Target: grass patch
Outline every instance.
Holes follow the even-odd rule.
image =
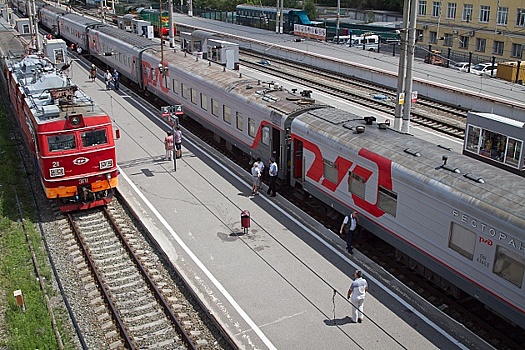
[[[58,349],[58,344],[52,326],[44,295],[37,279],[29,247],[23,227],[19,220],[15,191],[22,204],[23,214],[26,219],[26,226],[37,257],[40,272],[46,282],[47,293],[51,297],[54,293],[49,283],[53,277],[40,234],[36,231],[33,223],[37,214],[28,184],[26,173],[21,163],[16,145],[17,140],[13,136],[13,127],[7,117],[4,109],[0,107],[0,293],[0,347],[5,347],[9,349]],[[21,311],[12,293],[18,289],[22,290],[25,301],[25,311]],[[55,310],[55,316],[64,310]],[[74,348],[70,343],[66,348]],[[60,327],[60,319],[56,319]]]

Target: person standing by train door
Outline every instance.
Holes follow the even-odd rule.
[[[354,323],[362,323],[364,314],[363,315],[364,307],[364,301],[366,294],[368,290],[368,284],[366,280],[362,277],[362,271],[356,270],[354,274],[354,279],[347,293],[347,299],[350,299],[352,306],[352,311],[351,318]]]
[[[345,232],[347,246],[346,247],[347,251],[351,254],[353,254],[353,249],[352,242],[353,236],[357,228],[357,222],[358,220],[357,215],[358,215],[357,211],[353,211],[350,217],[346,215],[341,226],[340,231],[340,235],[344,234]]]
[[[267,193],[269,195],[272,197],[276,197],[276,180],[278,173],[278,167],[274,159],[275,158],[270,158],[269,163],[270,161],[269,170],[269,174],[270,178],[269,183],[269,187]]]
[[[110,85],[112,81],[112,75],[108,69],[104,74],[104,78],[106,87],[106,90],[110,90]]]
[[[164,160],[171,160],[172,158],[174,146],[174,138],[171,132],[169,130],[164,140],[165,150],[165,156]]]
[[[113,72],[113,82],[114,88],[115,90],[119,90],[119,73],[116,68],[115,68]]]

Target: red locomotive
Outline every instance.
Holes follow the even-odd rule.
[[[69,66],[65,65],[66,47],[62,40],[54,40],[52,51],[54,55],[55,63],[41,55],[26,55],[22,58],[7,58],[3,56],[2,63],[4,70],[4,82],[7,86],[14,110],[28,147],[33,156],[41,178],[41,182],[47,198],[54,200],[63,212],[86,209],[106,204],[110,202],[118,180],[115,145],[110,117],[96,105],[94,101],[69,80],[62,70]],[[13,52],[12,48],[2,47],[3,52]]]

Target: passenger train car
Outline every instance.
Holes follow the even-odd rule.
[[[277,11],[275,7],[257,6],[245,4],[236,5],[236,23],[241,25],[267,29],[275,30],[277,21]],[[288,33],[293,32],[295,24],[306,25],[313,25],[308,16],[305,10],[297,9],[289,9],[285,8],[283,11],[283,32]]]
[[[114,32],[103,26],[86,26],[85,50],[90,51],[110,67],[116,67],[131,81],[170,104],[182,104],[186,115],[196,120],[212,131],[231,148],[235,147],[254,157],[275,158],[279,167],[279,178],[293,186],[300,187],[342,213],[358,210],[361,214],[363,226],[398,249],[400,258],[408,260],[426,276],[457,295],[462,290],[521,327],[525,329],[525,182],[521,176],[466,155],[451,152],[435,144],[392,130],[386,124],[317,102],[311,97],[311,91],[287,91],[277,84],[258,81],[191,56],[186,57],[184,52],[167,50],[161,55],[159,45],[123,31]],[[521,142],[516,158],[522,159],[524,150]],[[110,56],[101,55],[107,50],[117,53]]]
[[[118,180],[115,146],[111,119],[77,86],[72,84],[63,71],[67,69],[66,54],[66,43],[62,40],[46,41],[44,45],[53,45],[52,53],[54,62],[40,54],[27,53],[18,40],[19,34],[13,30],[3,30],[0,36],[0,64],[2,71],[2,83],[7,91],[24,138],[33,157],[40,176],[41,183],[47,198],[54,200],[63,212],[82,210],[106,204],[110,202]]]

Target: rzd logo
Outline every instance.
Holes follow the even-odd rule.
[[[479,237],[479,242],[482,243],[486,244],[490,246],[494,245],[493,244],[493,241],[490,239],[486,239],[482,237]]]

